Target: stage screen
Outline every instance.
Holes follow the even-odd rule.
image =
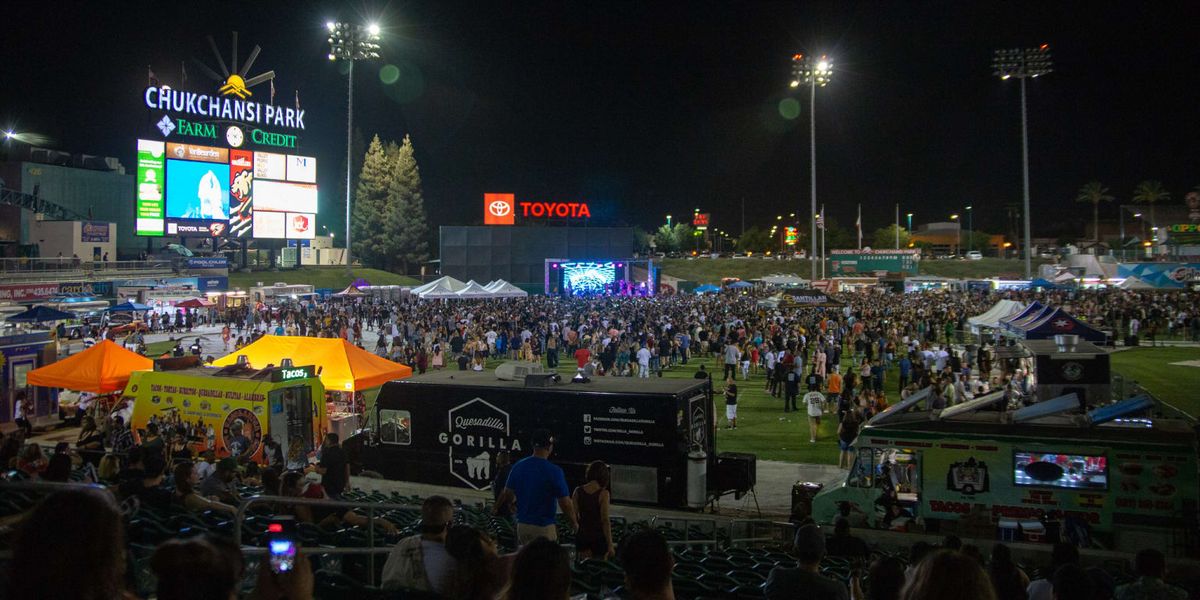
[[[229,221],[229,169],[227,164],[173,160],[166,160],[166,215],[168,219],[181,219],[215,221]]]
[[[563,289],[567,295],[580,296],[602,295],[611,292],[613,284],[616,280],[616,264],[612,262],[592,262],[564,262],[559,264],[563,274]]]
[[[1108,490],[1108,473],[1106,456],[1099,456],[1017,451],[1014,454],[1014,483],[1019,486],[1037,486],[1076,489]]]
[[[318,206],[317,186],[311,185],[259,180],[256,178],[253,183],[254,211],[266,211],[316,213]]]

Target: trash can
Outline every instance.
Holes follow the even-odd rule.
[[[791,506],[792,506],[790,518],[791,522],[799,522],[811,516],[813,499],[823,489],[823,484],[814,482],[806,482],[798,481],[793,484],[791,499]]]
[[[698,509],[703,508],[707,502],[707,466],[708,458],[706,452],[697,445],[688,454],[687,504],[689,508]]]

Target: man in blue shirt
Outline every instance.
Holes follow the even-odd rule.
[[[575,513],[562,469],[548,460],[553,450],[554,439],[551,433],[545,430],[536,430],[532,436],[533,454],[519,461],[513,466],[496,506],[502,506],[515,497],[517,509],[516,515],[518,544],[524,545],[540,537],[557,542],[556,515],[555,502],[570,523],[573,530],[578,530],[578,520]]]

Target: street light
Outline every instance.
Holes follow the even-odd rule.
[[[1030,226],[1030,202],[1026,86],[1026,78],[1034,78],[1052,72],[1052,62],[1048,44],[1042,44],[1036,48],[1003,49],[994,51],[993,61],[994,75],[1005,81],[1016,76],[1021,82],[1022,147],[1024,205],[1023,222],[1024,228],[1025,278],[1030,280],[1032,271],[1031,263],[1032,253]]]
[[[817,234],[816,229],[817,211],[816,188],[815,99],[815,88],[828,85],[832,75],[832,63],[825,55],[815,61],[811,58],[797,52],[793,57],[793,69],[790,87],[796,88],[803,84],[810,86],[810,151],[811,215],[810,219],[811,233],[811,280],[817,280]]]
[[[348,270],[352,268],[351,250],[352,155],[353,107],[353,66],[355,61],[379,58],[380,27],[376,22],[365,26],[331,21],[325,24],[329,34],[328,41],[330,45],[329,60],[334,61],[342,60],[348,62],[347,85],[347,154],[345,225],[346,229],[345,249],[346,264]]]
[[[953,254],[956,255],[958,254],[961,237],[961,222],[958,220],[960,215],[956,214],[951,214],[950,219],[956,223],[956,235]]]
[[[667,227],[670,228],[671,226],[672,219],[672,215],[668,214],[667,213],[666,218]]]
[[[973,208],[970,204],[964,208],[967,212],[968,218],[968,250],[973,252]]]

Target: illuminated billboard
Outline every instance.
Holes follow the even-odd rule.
[[[260,180],[256,178],[253,184],[254,207],[256,211],[300,212],[310,213],[316,213],[318,204],[317,187],[314,185]]]
[[[165,144],[159,141],[145,140],[138,140],[137,158],[136,217],[135,226],[136,234],[140,236],[163,236],[164,222]]]
[[[586,262],[567,262],[561,263],[563,278],[563,288],[567,295],[580,296],[604,295],[611,291],[611,287],[616,280],[616,263],[610,261],[606,262]]]

